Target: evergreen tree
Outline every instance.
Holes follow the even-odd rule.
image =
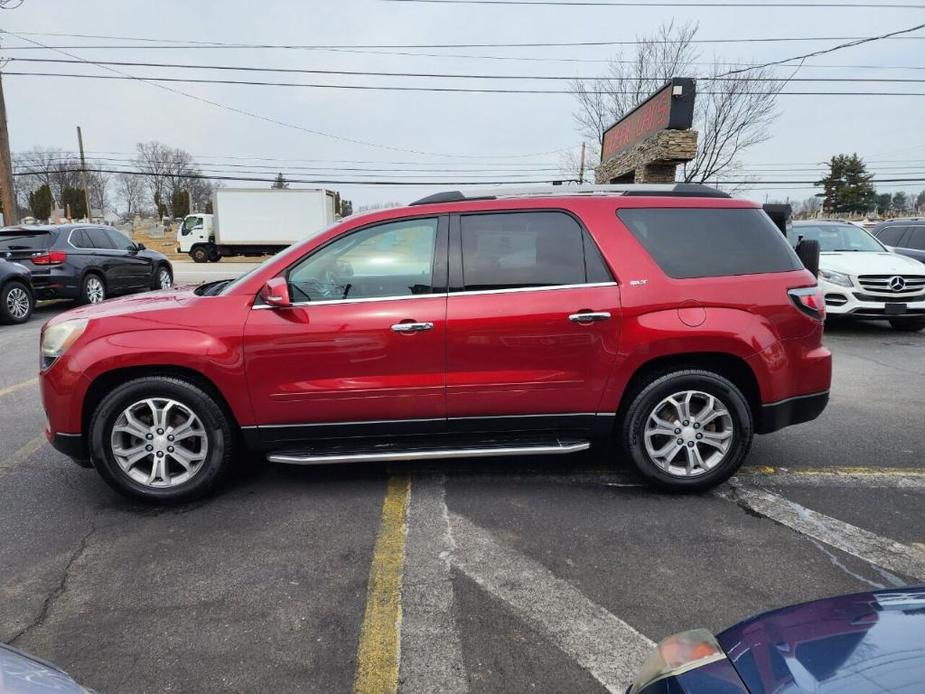
[[[890,210],[892,203],[892,196],[888,193],[881,194],[877,194],[875,198],[876,212],[881,215],[885,215]]]
[[[829,161],[829,173],[814,185],[822,186],[824,190],[823,207],[826,212],[843,213],[866,213],[876,205],[876,192],[872,183],[872,175],[867,173],[863,162],[856,154],[835,156]]]
[[[271,186],[272,189],[288,189],[289,185],[281,171],[276,178]]]
[[[33,216],[39,220],[45,220],[50,219],[53,202],[53,197],[49,186],[46,184],[41,186],[29,194],[29,203]]]
[[[892,198],[892,208],[894,212],[902,214],[907,212],[909,205],[909,201],[905,192],[899,191],[894,194]]]
[[[174,192],[171,198],[171,209],[174,218],[185,218],[190,212],[190,196],[188,191],[183,190],[179,190]]]
[[[61,203],[66,213],[69,209],[71,219],[80,219],[87,218],[86,198],[83,189],[67,186],[63,188],[61,196]]]

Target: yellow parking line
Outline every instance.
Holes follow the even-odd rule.
[[[925,476],[925,467],[914,468],[876,467],[828,467],[806,468],[786,468],[770,466],[759,466],[750,468],[744,468],[741,472],[759,475],[773,475],[784,474],[798,476],[810,476],[829,475],[833,476],[846,475],[863,476],[867,475],[876,476]]]
[[[401,590],[407,529],[407,513],[411,485],[408,476],[395,476],[390,478],[383,503],[380,524],[369,574],[366,609],[360,635],[354,689],[357,694],[392,694],[397,692],[400,660]]]
[[[6,459],[0,461],[0,474],[12,468],[25,460],[44,446],[47,440],[43,433],[30,440]]]
[[[27,381],[0,389],[0,396],[4,396],[24,388],[37,384],[38,380],[36,377]]]

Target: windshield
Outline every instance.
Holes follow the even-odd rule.
[[[202,219],[198,216],[187,216],[184,221],[181,230],[183,234],[188,234],[194,228],[202,223]]]
[[[301,246],[301,241],[294,246],[290,246],[263,261],[258,265],[223,288],[220,294],[224,295],[232,293],[235,289],[245,283],[252,277],[263,270],[264,268],[278,259],[292,253],[296,253],[296,248]],[[326,232],[330,229],[340,224],[340,220],[323,228],[310,235],[313,237],[318,236]]]
[[[815,240],[819,242],[821,252],[882,252],[886,249],[865,230],[850,224],[800,224],[794,226],[788,233],[791,244],[795,246],[801,237],[807,240]]]

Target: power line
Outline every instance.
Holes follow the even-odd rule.
[[[292,183],[344,185],[372,185],[381,186],[394,185],[398,186],[413,185],[421,186],[478,184],[483,185],[502,185],[512,182],[503,180],[491,181],[436,181],[432,180],[414,181],[348,180],[308,179],[287,179]],[[706,182],[713,185],[772,185],[776,184],[789,185],[801,185],[816,186],[815,181],[785,180],[760,181],[745,179],[725,179]],[[237,176],[186,174],[181,178],[192,179],[226,180],[273,183],[276,178],[260,178]],[[121,174],[154,177],[173,177],[173,174],[140,172],[135,170],[99,169],[99,173]],[[871,179],[871,183],[912,183],[925,182],[925,177]],[[529,181],[516,181],[520,184],[529,183],[548,183],[552,180],[567,182],[577,182],[572,179],[555,177],[552,179]],[[33,170],[17,172],[17,176],[42,174],[42,171]],[[81,169],[68,169],[59,171],[63,173],[76,173]]]
[[[356,85],[309,83],[273,82],[253,80],[242,80],[122,75],[95,75],[53,72],[30,72],[4,71],[4,76],[54,77],[109,80],[132,80],[155,84],[163,82],[172,83],[237,85],[255,86],[321,89],[438,93],[474,93],[516,95],[535,94],[547,94],[570,95],[574,93],[568,89],[529,89],[397,86],[391,85]],[[831,91],[775,91],[775,95],[798,96],[925,96],[925,92]],[[437,156],[448,156],[461,157],[466,155],[437,154],[371,143],[309,130],[314,134],[385,149]],[[589,94],[630,94],[635,92],[607,90],[585,90]],[[737,95],[762,95],[767,92],[755,91],[737,91]],[[236,108],[222,105],[221,107],[249,115],[253,114]],[[700,95],[723,95],[724,92],[701,91]],[[192,97],[213,104],[217,103],[196,96]],[[260,118],[272,122],[283,123],[274,119]]]
[[[291,68],[222,65],[126,61],[94,61],[98,65],[104,65],[126,67],[153,67],[158,68],[280,73],[355,76],[428,78],[441,79],[461,79],[571,81],[579,80],[598,81],[613,79],[607,76],[524,75],[471,73],[467,74],[456,73],[404,72]],[[925,79],[909,78],[815,77],[789,78],[786,82],[810,82],[925,83]],[[10,62],[66,64],[84,64],[82,60],[34,58],[9,58]],[[732,81],[738,78],[701,76],[696,78],[701,81]],[[762,77],[747,79],[754,82],[772,82],[783,81],[783,78]],[[620,78],[624,80],[642,82],[657,79],[652,76]]]
[[[162,84],[157,81],[131,75],[109,66],[99,65],[93,61],[62,50],[54,49],[59,53],[113,73],[121,79],[130,79],[218,108],[259,120],[302,132],[339,141],[382,149],[429,156],[472,159],[477,158],[515,158],[536,156],[540,154],[549,154],[561,152],[568,148],[562,148],[540,153],[513,155],[473,155],[430,152],[371,142],[328,133],[225,104]],[[6,34],[32,44],[46,48],[51,48],[39,42],[9,31],[0,29],[0,34]],[[107,76],[97,76],[103,78]]]
[[[743,73],[751,70],[764,68],[782,64],[788,62],[801,61],[805,59],[872,42],[887,39],[919,30],[925,28],[925,22],[911,27],[861,39],[857,39],[828,48],[792,57],[784,60],[770,61],[765,63],[728,71],[719,76],[728,76]]]
[[[342,50],[363,49],[444,49],[467,48],[533,48],[631,46],[648,43],[644,39],[567,42],[496,42],[474,43],[414,44],[295,44],[237,43],[230,42],[162,39],[105,35],[69,34],[52,34],[41,32],[13,32],[0,30],[25,41],[27,35],[63,36],[157,43],[165,44],[150,46],[159,49],[175,48],[180,49],[205,48],[240,49]],[[701,39],[667,39],[662,43],[724,44],[753,43],[847,41],[866,38],[857,36],[818,36],[792,37],[757,37]],[[116,46],[110,44],[53,46],[30,41],[35,44],[31,49],[141,49],[147,47],[138,45]],[[925,36],[896,36],[890,40],[925,40]],[[4,50],[26,49],[30,47],[9,47]]]
[[[650,2],[629,0],[379,0],[383,2],[414,4],[455,5],[469,5],[538,6],[595,7],[623,7],[726,8],[730,7],[747,8],[792,8],[885,9],[909,9],[924,10],[925,6],[912,4],[820,2],[798,3],[766,2],[743,2],[739,1],[727,2],[670,2],[655,0]]]

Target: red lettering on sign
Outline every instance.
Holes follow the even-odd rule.
[[[672,89],[670,84],[643,105],[613,126],[604,135],[602,154],[602,160],[607,159],[654,133],[668,127],[670,120]]]

